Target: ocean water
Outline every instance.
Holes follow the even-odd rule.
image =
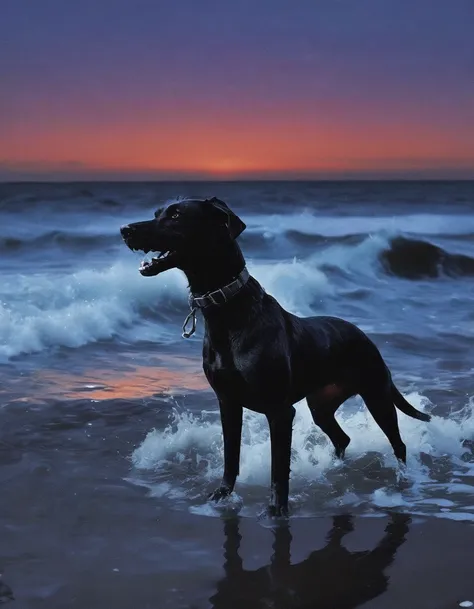
[[[298,405],[293,438],[291,504],[293,519],[325,517],[348,512],[356,516],[377,516],[391,510],[418,516],[474,522],[474,182],[203,183],[3,184],[0,188],[0,480],[4,489],[0,517],[9,536],[20,526],[24,536],[38,536],[46,521],[73,530],[80,526],[81,501],[97,507],[89,510],[88,526],[107,521],[108,509],[132,517],[131,499],[121,503],[121,492],[138,493],[158,518],[222,518],[222,511],[255,520],[268,499],[270,468],[269,434],[264,416],[245,411],[240,477],[233,498],[219,512],[206,502],[207,493],[219,482],[223,467],[222,440],[217,404],[201,370],[202,321],[193,339],[181,339],[181,325],[188,312],[186,279],[177,269],[149,279],[139,275],[140,255],[127,250],[119,235],[120,224],[150,218],[155,208],[175,195],[219,196],[248,224],[240,240],[251,273],[289,310],[299,315],[328,314],[346,318],[361,327],[378,345],[400,390],[414,406],[434,416],[428,425],[399,414],[400,428],[408,450],[407,468],[400,472],[387,440],[357,397],[347,402],[336,415],[352,440],[345,461],[336,461],[326,436],[314,425],[304,402]],[[182,535],[172,528],[154,533],[171,543]]]

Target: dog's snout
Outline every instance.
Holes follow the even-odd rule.
[[[122,225],[120,228],[121,235],[126,238],[130,236],[134,230],[132,226],[128,225]]]

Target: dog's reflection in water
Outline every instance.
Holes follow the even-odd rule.
[[[391,564],[399,547],[403,544],[409,529],[410,518],[406,515],[393,513],[385,530],[385,534],[373,550],[349,552],[341,543],[344,537],[354,529],[352,516],[339,515],[334,517],[332,527],[326,539],[325,547],[312,553],[300,563],[291,564],[291,549],[292,535],[288,526],[274,528],[273,554],[269,565],[253,571],[244,570],[239,551],[241,538],[238,518],[225,521],[224,565],[225,577],[217,583],[217,592],[210,598],[211,606],[216,609],[351,609],[379,596],[388,588],[389,576],[384,572]]]

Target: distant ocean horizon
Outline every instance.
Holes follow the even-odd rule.
[[[351,170],[331,171],[297,170],[289,172],[284,170],[241,172],[169,171],[110,169],[97,169],[86,167],[81,170],[80,164],[73,163],[70,168],[37,169],[33,167],[16,168],[0,161],[0,184],[83,183],[165,183],[169,182],[178,183],[200,182],[213,183],[231,183],[274,182],[278,183],[305,182],[309,183],[326,182],[334,183],[361,182],[462,182],[474,181],[474,167],[465,165],[441,167],[432,167],[409,169],[405,167],[386,170]]]

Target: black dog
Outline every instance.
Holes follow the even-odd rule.
[[[152,276],[175,267],[183,270],[189,280],[191,309],[202,309],[205,322],[203,353],[204,372],[219,401],[223,429],[225,466],[221,486],[210,495],[216,501],[232,493],[239,470],[242,418],[243,407],[265,414],[269,422],[271,442],[271,475],[272,493],[268,514],[287,516],[292,426],[295,410],[293,404],[306,397],[314,422],[330,437],[338,457],[342,457],[350,440],[334,418],[335,411],[349,397],[359,394],[389,440],[398,459],[405,463],[406,447],[400,436],[395,406],[413,418],[429,421],[430,417],[411,406],[393,384],[390,373],[374,343],[357,327],[339,318],[323,316],[300,318],[287,312],[248,274],[241,250],[236,240],[247,226],[221,201],[214,198],[208,200],[184,199],[157,210],[154,219],[122,226],[121,235],[132,250],[160,252],[159,256],[140,268],[141,275]]]

